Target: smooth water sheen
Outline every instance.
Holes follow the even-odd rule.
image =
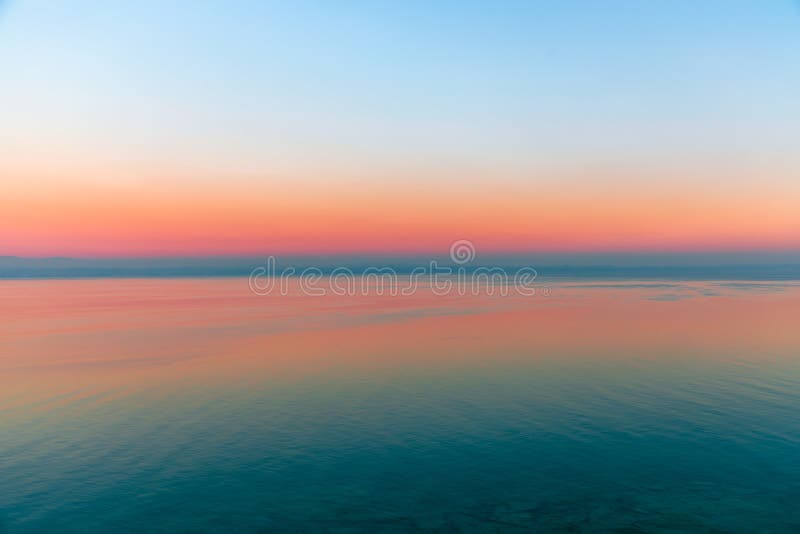
[[[424,288],[412,296],[256,296],[240,279],[0,281],[0,529],[9,532],[202,532],[219,530],[281,532],[442,531],[797,532],[800,528],[800,285],[792,282],[559,282],[546,297],[436,296]]]

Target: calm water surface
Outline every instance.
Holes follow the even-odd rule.
[[[548,297],[436,296],[423,289],[411,297],[255,296],[244,279],[104,280],[0,281],[0,532],[200,532],[226,530],[241,532],[528,531],[561,532],[798,532],[800,521],[800,285],[792,282],[559,282]]]

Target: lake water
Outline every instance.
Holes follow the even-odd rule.
[[[800,520],[800,288],[797,282],[675,281],[557,282],[547,296],[437,296],[423,288],[411,296],[258,296],[250,292],[246,278],[0,281],[0,531],[11,532],[395,532],[418,531],[447,532],[799,532]]]

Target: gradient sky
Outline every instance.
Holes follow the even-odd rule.
[[[584,252],[619,251],[800,250],[800,4],[789,0],[561,1],[440,1],[126,2],[17,0],[0,4],[0,256],[120,256],[359,252],[444,252],[455,239],[472,239],[480,250]]]

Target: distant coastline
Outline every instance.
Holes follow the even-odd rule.
[[[729,253],[699,254],[613,254],[537,255],[507,254],[485,255],[473,263],[461,266],[467,270],[488,266],[506,270],[516,269],[523,265],[535,268],[542,279],[555,280],[627,279],[704,280],[800,280],[800,252],[756,254]],[[181,257],[135,258],[32,258],[4,256],[0,258],[0,279],[55,279],[86,278],[231,277],[246,276],[264,263],[264,257]],[[334,256],[298,256],[278,258],[279,268],[292,267],[299,271],[312,266],[327,274],[337,268],[345,267],[357,275],[369,268],[391,268],[400,275],[410,273],[413,269],[434,259],[444,266],[453,266],[445,257],[375,255],[338,255]]]

